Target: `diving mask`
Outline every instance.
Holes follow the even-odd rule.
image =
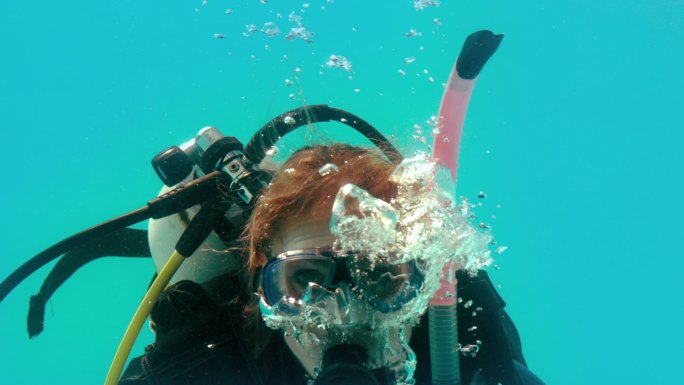
[[[423,276],[413,261],[396,264],[390,264],[381,260],[371,263],[364,252],[344,252],[331,249],[302,249],[283,252],[267,263],[264,269],[263,280],[263,298],[270,307],[284,301],[293,304],[312,303],[315,291],[334,291],[344,285],[351,287],[351,292],[377,310],[383,313],[388,313],[399,309],[405,304],[415,297],[423,281]]]

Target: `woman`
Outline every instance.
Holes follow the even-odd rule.
[[[317,383],[392,383],[397,379],[415,380],[417,384],[431,384],[429,341],[426,315],[414,326],[405,323],[393,336],[382,337],[370,320],[388,320],[396,309],[413,298],[400,290],[420,287],[420,276],[410,262],[396,265],[400,269],[373,281],[360,280],[354,275],[363,259],[340,254],[339,234],[332,234],[329,226],[336,197],[342,187],[351,184],[375,199],[390,202],[397,197],[399,186],[392,178],[395,166],[376,151],[346,145],[308,146],[292,155],[257,202],[245,234],[247,245],[245,269],[238,273],[221,276],[201,286],[185,280],[166,290],[151,313],[157,335],[155,344],[149,346],[144,356],[131,362],[120,384],[304,384],[312,378]],[[504,304],[493,288],[485,272],[481,271],[475,276],[457,272],[459,296],[480,305],[478,313],[464,309],[465,303],[459,305],[459,342],[478,346],[477,354],[461,355],[461,384],[542,384],[526,369],[517,332],[503,309]],[[322,321],[317,329],[300,311],[311,304],[320,312],[314,320]],[[336,313],[325,320],[321,317],[325,312]],[[403,340],[411,349],[391,349],[402,346]],[[412,365],[413,352],[417,361],[414,374]],[[353,291],[359,298],[348,301]],[[359,287],[367,291],[359,296]],[[377,239],[368,236],[369,244]],[[348,270],[355,263],[355,271]]]

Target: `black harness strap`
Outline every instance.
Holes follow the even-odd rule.
[[[148,242],[147,231],[127,228],[122,228],[78,246],[70,250],[57,262],[43,282],[39,292],[31,296],[27,321],[27,327],[30,339],[43,332],[45,305],[54,293],[69,277],[86,264],[101,257],[114,256],[140,258],[150,258],[151,254]]]

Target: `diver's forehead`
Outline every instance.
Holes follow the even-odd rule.
[[[285,251],[301,249],[322,248],[328,248],[333,246],[336,238],[330,231],[330,218],[326,217],[302,217],[293,219],[280,226],[271,239],[271,251],[272,255],[277,255]]]

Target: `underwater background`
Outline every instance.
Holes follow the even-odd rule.
[[[418,124],[428,133],[426,120],[437,113],[445,81],[467,34],[484,28],[506,35],[500,47],[481,73],[472,97],[461,144],[458,194],[483,205],[474,212],[490,226],[498,244],[508,246],[489,270],[519,330],[529,367],[548,384],[680,384],[684,318],[682,230],[684,75],[684,0],[470,1],[442,0],[439,6],[416,11],[413,0],[381,1],[326,0],[288,1],[63,1],[1,2],[0,7],[0,131],[4,145],[0,155],[2,218],[0,272],[2,278],[46,247],[82,229],[140,207],[157,194],[162,185],[149,163],[160,150],[192,138],[201,127],[212,125],[246,143],[253,132],[276,115],[307,103],[325,103],[354,112],[396,140],[406,155],[427,147],[413,138]],[[26,280],[0,304],[0,380],[3,384],[102,383],[118,343],[155,270],[150,260],[104,258],[81,269],[55,293],[47,307],[44,333],[30,341],[25,330],[28,302],[50,269],[46,267]],[[366,142],[339,124],[321,125],[330,141]],[[297,23],[288,20],[292,12],[312,35],[310,41],[284,38]],[[324,65],[332,54],[347,57],[354,73]],[[312,134],[295,134],[279,147],[285,156]],[[131,355],[139,355],[153,337],[146,327]],[[261,31],[266,22],[275,22],[281,33],[272,37]]]

